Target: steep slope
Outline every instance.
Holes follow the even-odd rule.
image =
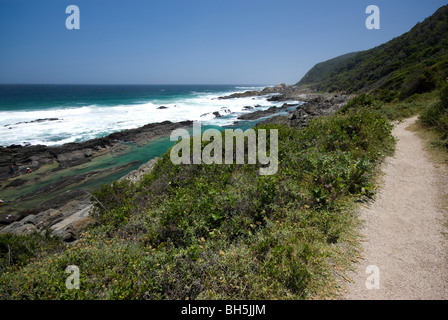
[[[369,50],[348,54],[317,64],[299,81],[297,85],[323,91],[346,91],[350,93],[359,92],[370,92],[388,101],[397,98],[403,99],[415,93],[421,93],[434,89],[439,81],[445,79],[448,75],[448,5],[440,8],[430,17],[415,26],[408,32],[384,44]]]

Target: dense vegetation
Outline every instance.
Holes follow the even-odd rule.
[[[374,194],[373,177],[377,163],[393,150],[394,142],[389,121],[379,111],[355,101],[349,108],[333,116],[314,120],[303,130],[281,126],[263,126],[264,129],[279,129],[279,169],[276,175],[264,176],[258,175],[258,165],[173,165],[167,152],[152,171],[137,184],[124,181],[104,186],[93,193],[106,209],[99,205],[92,213],[99,223],[86,232],[77,242],[65,245],[64,249],[45,236],[14,237],[14,241],[8,236],[0,236],[0,296],[4,299],[234,299],[299,299],[325,296],[335,292],[327,292],[327,288],[334,288],[337,270],[341,273],[353,251],[353,228],[357,220],[351,208],[356,199],[370,197]],[[65,271],[68,265],[77,265],[81,273],[81,290],[68,290],[65,286],[67,275]],[[30,250],[20,247],[18,239],[25,243],[39,243]]]
[[[321,91],[346,91],[350,93],[358,93],[369,92],[384,101],[391,101],[395,99],[402,100],[416,93],[422,93],[431,91],[436,88],[437,84],[448,77],[448,5],[442,7],[433,15],[417,25],[408,32],[384,44],[369,50],[342,56],[316,65],[300,80],[299,85]]]

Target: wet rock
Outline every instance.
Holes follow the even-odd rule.
[[[31,121],[20,122],[13,124],[8,124],[3,126],[6,127],[10,126],[23,124],[36,123],[40,123],[50,121],[54,121],[61,120],[63,119],[55,118],[46,118],[42,119],[38,119]]]
[[[16,179],[15,179],[8,184],[7,183],[6,188],[15,187],[19,187],[23,185],[28,181],[23,179],[18,178]]]
[[[266,110],[255,111],[255,112],[244,114],[238,117],[238,119],[243,120],[254,120],[273,114],[277,113],[279,110],[278,108],[273,106]]]
[[[250,113],[244,114],[238,117],[238,119],[243,120],[254,120],[271,115],[285,109],[297,105],[295,104],[288,104],[284,103],[281,107],[277,107],[273,106],[266,110],[261,110]]]
[[[65,177],[61,177],[60,179],[53,183],[51,183],[24,195],[19,198],[19,201],[27,200],[35,197],[40,195],[50,193],[68,186],[73,185],[80,182],[93,175],[99,173],[99,171],[92,171],[84,174]]]

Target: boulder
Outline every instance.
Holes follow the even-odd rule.
[[[281,109],[274,106],[266,110],[260,110],[253,112],[244,114],[238,117],[238,119],[243,120],[254,120],[270,115],[271,115],[276,113]]]

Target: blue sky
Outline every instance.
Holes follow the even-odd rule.
[[[109,0],[0,0],[0,83],[111,84],[259,84],[296,83],[314,64],[345,53],[372,48],[404,33],[448,2],[439,0],[316,0],[312,1],[286,0],[129,0],[125,1]],[[366,7],[373,4],[380,8],[381,30],[369,30],[365,27]],[[68,30],[65,25],[67,5],[78,5],[80,12],[80,30]]]

